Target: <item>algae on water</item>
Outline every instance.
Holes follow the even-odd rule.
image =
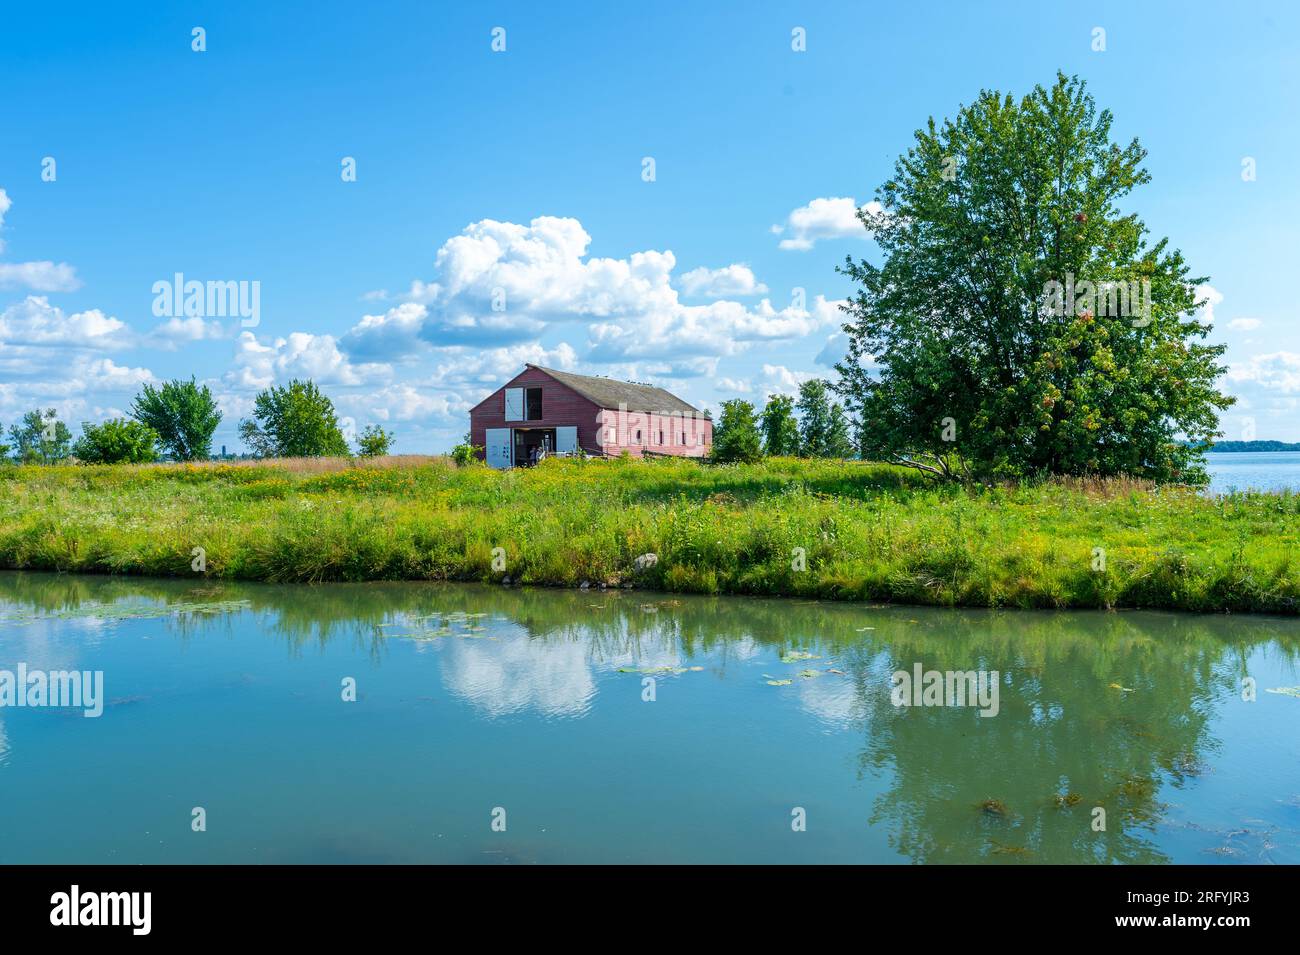
[[[109,603],[87,602],[74,607],[47,611],[35,611],[25,608],[9,608],[0,612],[0,623],[27,623],[43,619],[60,619],[64,620],[95,619],[111,621],[131,619],[152,619],[191,614],[214,615],[241,611],[251,608],[251,602],[245,599],[192,601],[182,600],[163,603]]]

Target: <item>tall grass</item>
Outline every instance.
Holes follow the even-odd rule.
[[[1300,496],[1258,493],[1215,498],[1129,481],[1060,481],[972,490],[933,483],[920,475],[885,465],[776,459],[749,466],[707,467],[683,460],[549,461],[534,469],[499,472],[480,467],[458,468],[444,458],[387,458],[360,462],[314,459],[229,464],[21,468],[0,469],[0,567],[197,577],[195,548],[202,548],[206,576],[274,581],[409,579],[502,580],[560,586],[633,584],[654,589],[951,605],[1039,607],[1132,607],[1296,613],[1300,594]],[[637,572],[633,560],[644,552],[658,555],[655,566]],[[493,570],[494,556],[504,558],[505,571]]]

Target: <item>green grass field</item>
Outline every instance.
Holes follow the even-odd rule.
[[[495,581],[507,575],[517,583],[574,587],[585,581],[671,591],[770,595],[947,605],[1065,608],[1137,607],[1295,614],[1300,593],[1300,496],[1259,494],[1212,499],[1181,489],[1156,489],[1134,482],[1065,482],[966,490],[885,465],[776,459],[750,466],[709,467],[688,461],[549,461],[535,469],[497,472],[481,467],[457,468],[443,458],[391,458],[361,464],[340,460],[274,462],[252,465],[61,466],[0,469],[0,568],[285,581],[429,579]],[[658,555],[657,565],[637,572],[633,560],[645,552]],[[494,548],[504,557],[505,571],[493,571]],[[195,571],[195,548],[202,548],[206,569]]]

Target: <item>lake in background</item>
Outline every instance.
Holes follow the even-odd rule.
[[[1248,616],[964,611],[775,600],[425,584],[274,586],[0,573],[0,668],[102,669],[108,703],[97,720],[70,709],[0,708],[0,863],[633,862],[1300,863],[1300,694],[1300,620]],[[998,670],[999,712],[984,718],[972,707],[894,707],[890,675],[918,664],[929,670]],[[191,831],[192,808],[206,809],[207,832]],[[1258,681],[1257,700],[1243,701],[1244,677]],[[490,829],[496,807],[506,809],[506,832]],[[794,808],[806,811],[807,831],[792,831]],[[1094,806],[1106,810],[1106,831],[1093,831]],[[344,679],[356,680],[357,701],[342,700]]]
[[[1229,452],[1204,454],[1211,479],[1209,490],[1213,493],[1228,493],[1234,490],[1290,491],[1300,493],[1300,452]]]

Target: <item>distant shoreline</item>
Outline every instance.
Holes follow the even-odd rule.
[[[1217,443],[1206,449],[1206,453],[1263,452],[1300,452],[1300,443],[1291,443],[1272,440],[1258,440],[1254,441],[1226,441]]]

